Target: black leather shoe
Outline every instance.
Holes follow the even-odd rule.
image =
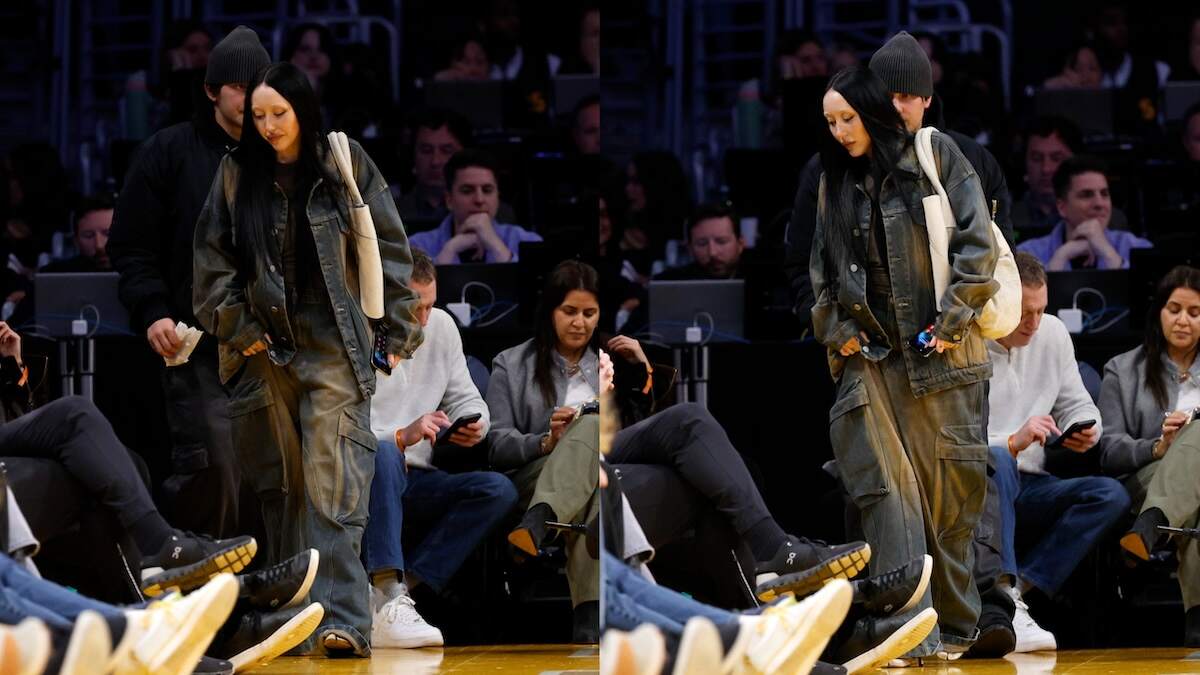
[[[968,651],[967,656],[979,658],[1000,658],[1014,650],[1016,645],[1016,637],[1010,616],[1005,608],[986,602],[982,606],[978,624],[979,634],[978,638]]]
[[[540,555],[543,544],[546,538],[547,530],[546,521],[557,521],[556,515],[551,507],[543,502],[529,508],[517,528],[510,532],[507,538],[511,545],[526,555],[533,557]]]
[[[599,640],[599,601],[587,601],[580,604],[574,608],[572,642],[576,644],[597,644]]]
[[[1158,525],[1168,525],[1169,521],[1162,510],[1155,507],[1152,507],[1141,512],[1135,520],[1131,528],[1119,541],[1122,548],[1140,560],[1149,561],[1155,544],[1161,536],[1157,529]]]
[[[1188,609],[1185,615],[1185,638],[1184,642],[1186,647],[1200,647],[1200,606]]]
[[[250,608],[265,611],[274,611],[300,605],[307,595],[315,578],[319,565],[319,552],[315,549],[309,549],[283,562],[263,570],[238,576],[239,586],[239,600],[248,604]]]
[[[920,601],[928,587],[933,565],[931,556],[925,555],[900,567],[866,579],[851,581],[854,594],[853,602],[868,614],[885,615],[904,613],[916,606]]]

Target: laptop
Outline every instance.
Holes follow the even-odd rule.
[[[1060,116],[1075,122],[1085,136],[1110,136],[1114,134],[1115,124],[1116,97],[1112,89],[1069,89],[1053,90],[1041,89],[1035,94],[1034,101],[1035,113],[1040,116],[1051,115]]]
[[[686,332],[690,326],[699,326],[703,343],[743,342],[745,319],[745,282],[741,280],[697,280],[673,281],[651,280],[648,287],[649,314],[650,320],[648,332],[653,335],[654,340],[673,345],[687,345]]]
[[[119,274],[115,272],[98,273],[37,273],[34,278],[34,323],[43,328],[46,334],[55,338],[73,337],[72,321],[83,318],[87,326],[87,336],[134,335],[130,328],[130,318],[118,295]]]
[[[1200,81],[1182,81],[1178,82],[1168,82],[1163,88],[1163,104],[1162,111],[1165,119],[1168,123],[1181,121],[1185,112],[1193,105],[1200,102]]]
[[[554,108],[556,118],[571,121],[571,116],[580,100],[592,95],[600,94],[600,79],[594,75],[559,75],[553,78]]]
[[[476,131],[504,129],[504,83],[500,81],[432,81],[426,84],[426,102],[429,106],[445,108],[457,112],[468,119]]]
[[[1130,323],[1130,272],[1126,270],[1068,270],[1070,271],[1047,272],[1048,300],[1046,313],[1055,314],[1061,309],[1078,308],[1084,313],[1085,332],[1122,332],[1128,330]]]

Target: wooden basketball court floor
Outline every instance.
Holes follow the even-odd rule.
[[[366,674],[499,673],[524,673],[538,675],[598,673],[598,652],[597,648],[566,645],[490,645],[473,647],[453,647],[442,650],[376,650],[371,659],[337,660],[309,658],[281,658],[265,668],[253,671],[267,675]],[[889,675],[921,674],[938,675],[1037,675],[1043,673],[1070,673],[1074,675],[1097,675],[1103,673],[1131,675],[1200,673],[1200,651],[1181,648],[1138,648],[1069,651],[1011,655],[1003,659],[981,660],[961,660],[950,663],[928,662],[921,668],[889,669],[880,672]]]
[[[335,659],[292,657],[280,658],[264,668],[251,671],[265,675],[378,675],[387,674],[420,675],[438,673],[514,673],[554,675],[570,673],[597,673],[599,669],[598,649],[594,646],[568,645],[556,644],[552,645],[493,645],[434,649],[374,650],[371,659]]]

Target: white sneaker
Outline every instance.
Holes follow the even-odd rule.
[[[413,648],[442,646],[444,643],[441,631],[427,623],[416,610],[414,601],[406,594],[388,600],[379,589],[371,586],[373,614],[371,642],[374,648]]]
[[[218,630],[226,621],[236,602],[239,586],[233,574],[223,573],[216,576],[205,585],[185,597],[172,594],[165,600],[152,603],[146,610],[125,610],[126,630],[120,642],[114,647],[110,661],[106,669],[118,675],[186,675],[192,672]]]
[[[1029,607],[1023,600],[1019,591],[1012,587],[1005,589],[1016,604],[1015,614],[1012,622],[1016,638],[1014,652],[1021,653],[1040,651],[1053,651],[1057,649],[1056,639],[1053,634],[1039,626],[1029,614]]]

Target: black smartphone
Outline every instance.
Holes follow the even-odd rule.
[[[434,446],[440,446],[448,443],[451,436],[457,431],[463,427],[481,419],[481,412],[460,417],[449,427],[443,430],[437,435]]]
[[[373,367],[387,375],[391,375],[392,369],[389,364],[386,349],[388,338],[388,332],[386,324],[381,322],[375,326],[375,336],[372,353],[371,360]]]
[[[1069,438],[1074,434],[1092,427],[1096,424],[1096,419],[1090,419],[1077,422],[1064,431],[1062,435],[1046,443],[1045,448],[1058,448],[1062,447],[1063,442]]]

